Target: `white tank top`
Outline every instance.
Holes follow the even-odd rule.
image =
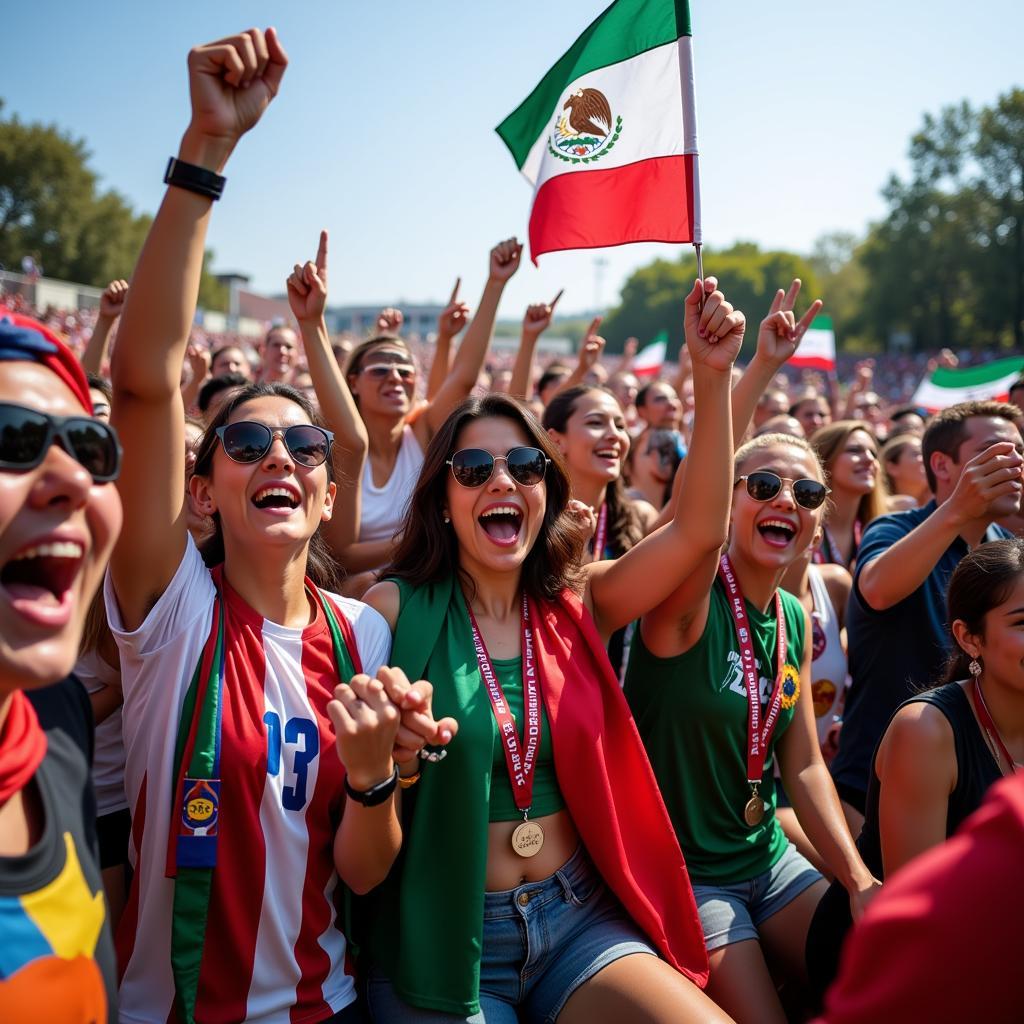
[[[841,643],[838,618],[827,588],[817,566],[811,564],[809,568],[809,579],[814,609],[811,614],[812,628],[812,659],[811,672],[814,710],[819,743],[823,743],[837,711],[847,677],[847,657]]]
[[[373,484],[372,468],[369,458],[365,462],[362,479],[362,504],[359,541],[390,540],[402,524],[412,494],[424,461],[424,455],[411,426],[405,425],[398,457],[390,477],[380,489]]]

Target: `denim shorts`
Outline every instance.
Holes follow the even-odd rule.
[[[371,971],[367,984],[367,999],[375,1024],[512,1024],[552,1024],[575,990],[609,964],[632,953],[657,954],[647,938],[628,916],[580,848],[553,876],[509,890],[485,894],[483,944],[480,971],[480,1011],[467,1017],[413,1006],[401,1000],[380,970]]]
[[[788,843],[785,852],[772,868],[749,881],[722,886],[693,884],[693,890],[708,951],[749,939],[759,939],[758,926],[783,908],[823,876],[802,856],[792,844]]]

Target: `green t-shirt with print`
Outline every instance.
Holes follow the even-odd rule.
[[[746,825],[743,812],[751,793],[746,778],[747,728],[747,694],[734,622],[722,582],[716,578],[712,591],[706,627],[698,643],[684,654],[658,659],[644,645],[640,629],[634,637],[624,689],[694,883],[724,885],[750,880],[771,868],[783,854],[787,841],[775,816],[774,747],[792,720],[799,691],[784,696],[766,759],[760,793],[767,805],[765,816],[756,827]],[[777,643],[774,599],[766,615],[746,601],[764,710],[775,682]],[[796,597],[780,590],[786,620],[787,662],[799,673],[805,641],[804,611]]]

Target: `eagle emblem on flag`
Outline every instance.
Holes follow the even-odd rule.
[[[601,158],[611,150],[619,138],[623,122],[621,116],[614,119],[608,98],[599,90],[587,86],[572,90],[556,113],[556,120],[549,142],[548,151],[558,159],[575,164],[586,164]]]

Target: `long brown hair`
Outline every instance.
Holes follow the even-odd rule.
[[[251,384],[237,391],[222,406],[197,444],[194,475],[208,477],[212,475],[213,457],[219,442],[216,432],[217,428],[228,423],[235,410],[246,402],[263,397],[279,397],[287,399],[300,407],[311,423],[320,426],[324,425],[314,406],[302,393],[289,385],[279,382],[260,382]],[[307,555],[306,575],[319,587],[331,591],[338,591],[343,577],[318,526],[310,540]],[[206,565],[212,567],[223,562],[225,557],[224,541],[219,513],[212,515],[213,533],[199,548]],[[335,477],[330,457],[326,463],[329,482]]]
[[[448,578],[455,567],[471,592],[475,584],[460,567],[459,544],[453,528],[443,521],[450,470],[446,462],[458,448],[458,440],[465,427],[476,420],[491,418],[506,419],[523,430],[531,445],[543,451],[550,461],[545,478],[546,506],[539,533],[522,566],[522,587],[534,599],[554,599],[565,587],[576,588],[579,584],[580,536],[565,514],[571,491],[564,459],[526,407],[506,395],[496,393],[468,399],[458,406],[440,427],[427,448],[421,472],[404,521],[402,534],[390,565],[380,577],[394,577],[417,587],[436,583]]]
[[[872,449],[879,464],[875,484],[871,492],[862,496],[859,502],[856,518],[864,527],[876,518],[888,513],[888,494],[886,484],[886,474],[879,458],[879,446],[868,425],[860,420],[840,420],[820,428],[810,437],[810,442],[831,477],[831,465],[841,452],[849,437],[856,431],[862,431],[871,441]]]
[[[634,502],[627,496],[625,482],[621,474],[605,488],[605,502],[607,509],[607,519],[608,541],[615,557],[619,557],[638,543],[643,537],[643,525]],[[595,392],[609,395],[618,402],[613,393],[605,388],[582,384],[573,386],[558,393],[545,408],[542,423],[544,429],[564,433],[579,401],[585,396]],[[603,552],[594,552],[597,559],[603,558]]]

